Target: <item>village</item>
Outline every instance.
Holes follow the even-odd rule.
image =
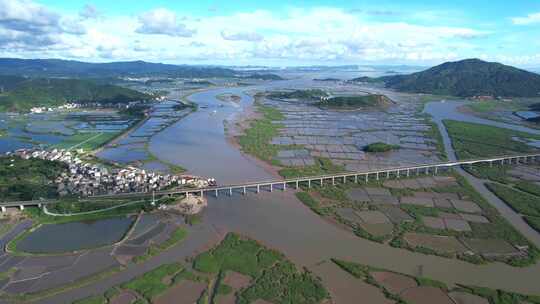
[[[145,192],[156,191],[180,187],[202,188],[216,185],[215,179],[211,178],[205,178],[187,175],[180,175],[168,174],[164,175],[144,170],[130,166],[123,168],[107,168],[102,165],[88,163],[79,158],[77,152],[59,149],[50,150],[21,149],[14,152],[7,152],[6,156],[15,156],[25,159],[38,159],[61,162],[68,166],[68,170],[57,177],[54,181],[60,196],[72,195],[84,197],[98,195],[107,195],[132,192]]]

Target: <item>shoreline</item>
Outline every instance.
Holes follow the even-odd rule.
[[[243,108],[232,120],[224,122],[225,134],[225,139],[230,145],[241,153],[243,157],[254,163],[275,177],[280,179],[284,178],[279,173],[279,169],[265,161],[258,158],[243,151],[241,146],[238,142],[238,136],[243,135],[245,131],[249,126],[252,121],[260,117],[261,114],[257,112],[253,103]]]

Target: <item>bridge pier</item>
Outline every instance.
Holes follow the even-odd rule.
[[[438,167],[434,167],[434,174],[435,176],[438,172]]]
[[[270,187],[270,192],[273,192],[273,185],[271,182]]]
[[[308,188],[311,188],[311,179],[309,179],[308,182]]]
[[[242,194],[245,195],[246,195],[246,188],[244,185]]]
[[[24,205],[19,205],[20,212],[21,211],[25,210],[24,209]]]
[[[379,172],[376,172],[376,179],[378,182],[379,178]]]
[[[396,172],[396,178],[399,179],[400,177],[400,172],[399,168]]]
[[[343,184],[346,184],[346,176],[343,176]]]
[[[1,207],[1,212],[4,213],[6,212],[6,207],[2,206]]]
[[[354,178],[355,183],[357,184],[358,182],[358,175],[355,175]]]
[[[390,177],[390,171],[386,171],[386,179],[389,179]]]
[[[283,184],[283,189],[281,190],[285,191],[287,186],[285,181]]]
[[[322,188],[323,184],[323,180],[321,177],[320,181],[320,185]]]
[[[260,185],[257,185],[256,188],[256,193],[260,193]]]
[[[297,191],[299,188],[299,181],[296,181],[296,184],[295,187]]]
[[[229,196],[232,196],[232,191],[233,191],[232,187],[230,188],[229,189]]]
[[[334,187],[335,183],[335,179],[336,178],[332,177],[332,184]]]
[[[218,195],[218,191],[216,188],[215,192],[215,196],[217,199]]]
[[[410,171],[408,168],[406,171],[406,177],[408,178],[410,175]]]
[[[369,175],[367,172],[365,175],[365,180],[366,184],[367,184],[369,179]]]
[[[200,193],[200,197],[203,198],[204,196],[204,190],[201,190]]]

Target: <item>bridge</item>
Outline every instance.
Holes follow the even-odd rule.
[[[467,165],[471,166],[477,164],[486,164],[490,166],[497,165],[510,165],[525,164],[533,162],[538,162],[540,158],[540,153],[535,154],[510,155],[488,158],[483,158],[426,164],[412,166],[392,167],[368,171],[356,172],[347,172],[316,176],[302,177],[278,180],[260,181],[240,184],[201,188],[179,188],[168,190],[152,192],[141,192],[121,193],[109,195],[98,195],[85,198],[86,200],[99,199],[142,197],[173,195],[200,195],[201,197],[209,194],[217,197],[221,194],[232,195],[235,193],[247,194],[249,190],[257,194],[261,191],[267,191],[271,192],[277,189],[285,191],[289,187],[297,189],[301,186],[306,186],[309,188],[313,185],[323,186],[326,185],[334,185],[339,182],[343,183],[352,182],[356,183],[384,179],[417,176],[423,174],[437,174],[442,171],[448,170],[453,167]],[[57,202],[57,200],[34,200],[30,201],[22,201],[0,202],[0,207],[3,213],[7,207],[17,207],[22,210],[27,206],[41,206]]]

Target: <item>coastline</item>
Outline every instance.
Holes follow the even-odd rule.
[[[249,128],[251,121],[261,117],[261,114],[256,111],[253,104],[251,104],[243,108],[243,111],[238,113],[231,121],[224,121],[225,137],[227,142],[241,153],[243,157],[256,164],[275,177],[279,179],[284,179],[279,173],[279,169],[265,161],[258,158],[243,151],[241,146],[238,141],[238,136],[243,135],[246,129]]]

